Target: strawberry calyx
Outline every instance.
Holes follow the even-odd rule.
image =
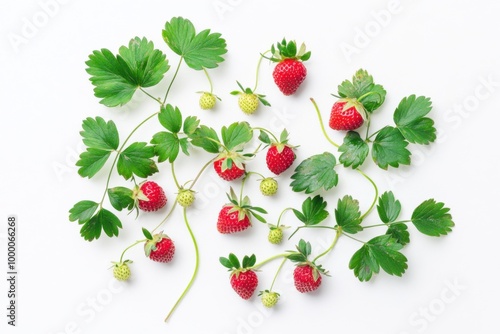
[[[266,223],[266,221],[259,213],[263,214],[267,214],[266,210],[260,207],[255,207],[250,204],[250,197],[246,196],[238,198],[232,187],[230,187],[230,193],[226,194],[230,203],[231,204],[226,204],[232,208],[228,212],[228,214],[233,213],[238,213],[238,221],[241,221],[247,217],[249,218],[254,217],[261,222]]]
[[[244,170],[245,169],[244,162],[249,159],[245,156],[237,152],[233,151],[224,151],[226,152],[222,152],[217,156],[216,160],[220,160],[223,159],[221,165],[221,171],[223,172],[233,167],[233,165],[242,170]]]
[[[157,243],[161,241],[161,240],[165,238],[169,238],[170,237],[162,232],[152,235],[149,231],[144,228],[142,230],[147,240],[146,241],[144,247],[145,254],[148,258],[150,256],[151,252],[157,250]]]
[[[320,276],[320,273],[329,276],[328,271],[324,269],[321,265],[316,264],[315,261],[311,261],[308,259],[312,251],[310,242],[305,242],[302,238],[296,247],[297,251],[292,251],[285,257],[296,264],[296,266],[310,266],[313,270],[312,272],[314,281],[318,280]]]
[[[245,272],[250,270],[255,271],[253,267],[256,263],[256,257],[254,253],[250,256],[245,255],[241,262],[238,258],[234,253],[230,253],[228,257],[220,257],[219,262],[230,271],[230,276],[236,275],[237,278],[240,274],[240,273]]]
[[[292,149],[299,147],[289,144],[289,134],[287,130],[283,129],[280,135],[279,140],[273,133],[266,129],[262,128],[253,128],[259,130],[260,130],[259,140],[265,144],[271,147],[276,147],[278,153],[282,153],[286,146]],[[267,135],[270,134],[271,136]]]
[[[345,111],[349,109],[354,107],[358,113],[359,113],[363,120],[363,121],[367,121],[369,116],[364,106],[361,101],[361,99],[351,98],[340,98],[337,103],[345,103],[343,106],[342,111]]]
[[[299,61],[307,61],[311,55],[311,51],[306,51],[306,47],[303,42],[297,50],[297,44],[293,39],[287,42],[284,37],[283,40],[271,46],[271,51],[272,55],[270,58],[266,57],[268,60],[275,62],[279,62],[283,61],[287,59],[291,59]]]
[[[240,90],[234,90],[229,93],[232,95],[239,95],[244,94],[255,95],[262,104],[266,106],[271,106],[271,104],[265,99],[266,95],[260,94],[255,93],[252,89],[248,87],[246,88],[245,89],[239,81],[236,81],[238,86],[239,86]]]

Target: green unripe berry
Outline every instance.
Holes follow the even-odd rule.
[[[195,196],[193,191],[188,189],[181,189],[177,196],[177,200],[178,204],[185,208],[191,206],[193,203],[195,199]]]
[[[260,185],[260,189],[261,193],[265,196],[271,196],[277,193],[278,189],[278,182],[273,178],[266,178],[261,181]]]

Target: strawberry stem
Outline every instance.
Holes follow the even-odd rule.
[[[147,241],[149,239],[141,239],[143,240],[139,240],[132,244],[126,248],[125,248],[120,257],[119,263],[122,263],[123,261],[124,254],[127,253],[125,252],[138,244],[142,243]]]
[[[138,88],[143,92],[143,93],[157,102],[161,105],[162,105],[162,103],[160,99],[158,98],[156,98],[149,93],[141,87]]]
[[[397,224],[401,224],[408,223],[412,222],[412,220],[401,220],[403,221],[399,221],[386,223],[377,224],[365,226],[363,227],[364,229],[378,227],[386,227]]]
[[[287,208],[285,208],[280,214],[277,222],[276,227],[279,227],[281,219],[282,219],[282,217],[286,211],[291,210],[293,210],[293,208],[289,207]]]
[[[198,180],[201,176],[205,169],[213,163],[217,158],[217,156],[206,163],[198,173],[188,189],[191,190],[194,186]]]
[[[342,227],[341,229],[340,227],[336,229],[336,234],[334,239],[332,243],[329,248],[325,250],[325,251],[314,258],[313,263],[317,261],[318,259],[327,254],[334,248],[339,238],[342,233]]]
[[[153,233],[164,224],[169,217],[173,212],[177,204],[177,201],[174,201],[174,203],[170,210],[163,220],[151,231]]]
[[[114,167],[116,164],[120,155],[119,153],[122,151],[128,141],[135,132],[144,124],[155,116],[159,114],[159,112],[155,112],[140,123],[136,126],[126,138],[117,152],[117,153],[114,159],[108,174],[105,188],[104,193],[100,202],[99,205],[101,208],[107,193],[107,192]]]
[[[379,193],[378,188],[376,184],[371,178],[358,168],[355,170],[357,171],[362,175],[373,185],[375,192],[374,200],[369,208],[360,218],[361,221],[372,211],[377,201]]]
[[[165,94],[162,105],[164,105],[166,101],[172,86],[174,81],[175,81],[176,77],[178,73],[183,60],[183,56],[181,56],[179,60],[179,62],[176,68],[175,72],[169,85]]]
[[[341,147],[331,139],[326,132],[320,112],[317,104],[313,98],[310,98],[311,102],[312,102],[317,114],[320,124],[322,132],[324,136],[327,140],[329,142],[334,146],[337,148]]]
[[[165,319],[165,322],[167,322],[169,318],[187,293],[192,285],[197,275],[198,270],[199,266],[199,251],[197,242],[189,224],[186,213],[186,208],[184,208],[183,213],[184,220],[189,233],[193,243],[195,251],[195,267],[192,275],[190,280],[188,284],[168,314]]]
[[[282,268],[287,260],[286,256],[282,261],[277,270],[274,277],[270,287],[269,291],[272,291],[273,287],[278,276]]]
[[[271,50],[267,50],[267,51],[260,55],[256,70],[256,76],[255,85],[253,91],[255,92],[257,88],[259,79],[259,71],[262,60],[264,57],[265,56],[263,55],[267,53]]]
[[[204,67],[203,70],[208,80],[210,89],[210,94],[214,93],[213,92],[213,85],[210,77],[208,72]]]
[[[271,261],[279,258],[288,256],[290,254],[288,253],[282,253],[270,257],[265,260],[262,261],[256,264],[250,268],[248,269],[257,269],[267,263]]]
[[[181,187],[178,181],[175,173],[174,162],[171,162],[171,171],[174,182],[177,188],[177,189],[181,189]]]

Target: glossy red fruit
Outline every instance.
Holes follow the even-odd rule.
[[[149,200],[144,200],[138,199],[138,205],[141,210],[150,212],[151,211],[156,211],[164,207],[167,202],[167,198],[164,191],[156,182],[152,181],[145,181],[140,187],[140,192]]]
[[[158,238],[156,235],[152,240],[147,242],[145,250],[146,250],[146,255],[152,260],[156,262],[166,263],[171,262],[173,258],[175,253],[175,246],[171,238],[165,235],[162,235]]]
[[[330,128],[334,130],[342,130],[347,131],[354,130],[362,126],[364,120],[361,113],[364,112],[357,109],[362,107],[357,107],[353,105],[346,107],[346,101],[337,101],[333,106],[331,112],[329,123]]]
[[[235,207],[232,205],[225,205],[221,210],[218,217],[217,225],[217,229],[220,233],[225,234],[230,234],[243,231],[250,227],[251,223],[249,218],[247,214],[244,215],[244,218],[240,220],[239,213],[241,212],[238,210],[232,211]]]
[[[321,284],[322,278],[320,272],[316,269],[309,265],[305,264],[306,265],[300,265],[295,268],[293,273],[294,283],[297,290],[302,293],[310,292],[318,289]]]
[[[234,163],[232,163],[231,168],[228,168],[223,171],[222,169],[222,165],[224,161],[226,158],[223,158],[216,160],[213,164],[215,170],[218,175],[223,179],[227,181],[231,181],[237,179],[241,177],[245,174],[245,169],[241,169]]]
[[[245,270],[243,271],[237,271],[231,275],[230,283],[235,292],[242,298],[246,300],[250,299],[254,293],[258,285],[258,278],[255,272],[251,270]]]
[[[268,150],[266,156],[266,163],[269,170],[275,174],[278,175],[282,173],[288,169],[293,163],[296,157],[296,156],[291,147],[286,145],[272,145]]]
[[[274,81],[281,92],[285,95],[290,95],[294,94],[305,79],[307,75],[307,70],[305,66],[301,61],[294,59],[284,59],[278,63],[275,67],[273,71],[273,77]]]

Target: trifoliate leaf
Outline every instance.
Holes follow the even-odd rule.
[[[134,205],[133,192],[131,189],[124,187],[115,187],[113,188],[109,188],[107,192],[108,192],[108,196],[111,204],[116,210],[120,211],[126,208],[129,210],[133,209]]]
[[[152,159],[155,155],[155,151],[153,146],[147,146],[147,143],[143,142],[136,142],[127,147],[124,151],[120,153],[117,164],[118,173],[128,180],[134,175],[135,175],[141,178],[145,178],[159,171],[155,163]]]
[[[338,184],[338,175],[334,169],[336,165],[336,160],[334,155],[328,152],[324,152],[324,153],[312,156],[301,162],[296,168],[293,175],[290,177],[294,180],[291,183],[292,190],[296,192],[304,191],[307,194],[312,193],[322,188],[325,190],[329,190]]]
[[[174,17],[171,21],[166,23],[165,28],[162,33],[163,38],[172,51],[181,56],[189,67],[196,70],[201,70],[204,68],[216,68],[220,62],[224,61],[223,55],[227,52],[226,43],[219,33],[212,33],[207,29],[196,34],[195,28],[191,21],[180,17]]]
[[[360,101],[368,112],[372,112],[380,107],[385,100],[386,92],[382,86],[374,83],[373,78],[366,70],[361,69],[356,72],[351,81],[347,80],[343,81],[338,87],[338,95],[343,98],[351,98],[360,99]]]
[[[83,224],[90,220],[96,211],[99,205],[98,203],[88,200],[84,200],[75,204],[69,211],[70,215],[69,220],[73,222],[78,220],[78,224]]]
[[[375,163],[382,169],[386,169],[390,166],[397,168],[400,164],[405,165],[409,165],[411,161],[410,157],[411,153],[410,151],[406,149],[408,143],[398,129],[387,125],[378,132],[372,146],[372,156]]]
[[[329,214],[327,210],[325,210],[327,203],[320,195],[317,195],[313,198],[309,197],[303,202],[302,207],[302,211],[299,211],[293,208],[293,211],[297,218],[306,225],[316,225],[320,223],[327,218]]]
[[[87,150],[81,153],[79,159],[76,163],[76,166],[80,167],[78,171],[80,176],[85,177],[92,178],[104,165],[108,159],[112,151],[103,150],[101,149],[87,148]]]
[[[90,80],[95,87],[94,92],[95,96],[102,99],[99,102],[109,107],[113,107],[124,104],[130,101],[136,90],[141,87],[150,87],[159,83],[169,68],[168,62],[165,55],[161,51],[154,48],[154,44],[145,38],[140,39],[137,37],[130,41],[128,47],[122,46],[117,56],[107,49],[96,50],[89,56],[89,60],[85,64],[89,67],[85,70],[91,75]]]
[[[341,227],[343,231],[347,233],[354,234],[362,230],[361,223],[361,213],[359,209],[359,202],[354,199],[350,195],[346,195],[341,199],[338,200],[337,207],[335,210],[335,216],[337,223],[337,225]]]
[[[160,124],[172,133],[177,133],[181,130],[182,126],[182,115],[178,107],[174,107],[169,104],[164,107],[162,107],[160,113],[159,112],[158,117]]]
[[[223,126],[221,130],[221,135],[224,145],[228,150],[232,150],[242,145],[248,143],[252,139],[253,135],[252,130],[250,126],[247,122],[235,122],[237,123],[232,123],[229,127]]]
[[[81,236],[87,241],[91,241],[99,238],[103,230],[108,237],[118,236],[120,227],[122,229],[122,225],[119,219],[110,211],[105,209],[100,209],[91,219],[84,223],[80,231]]]
[[[174,162],[178,155],[180,147],[180,141],[176,134],[171,133],[163,131],[155,134],[151,142],[154,146],[154,152],[157,157],[158,155],[158,162],[163,162],[167,160],[171,163]]]
[[[436,130],[434,127],[434,121],[426,116],[432,110],[432,104],[429,98],[422,96],[416,97],[415,95],[411,95],[402,100],[396,109],[393,117],[398,129],[399,129],[404,137],[411,143],[424,144],[428,144],[436,140]]]
[[[433,199],[429,199],[420,204],[413,212],[411,219],[416,228],[422,233],[431,236],[438,236],[445,235],[452,231],[452,229],[455,225],[449,212],[451,210],[443,205],[445,203],[437,202]]]
[[[115,123],[111,120],[107,122],[101,117],[98,116],[94,119],[89,117],[82,122],[82,126],[83,130],[80,133],[83,139],[83,142],[87,147],[92,148],[106,150],[110,151],[118,149],[119,144],[119,135]]]
[[[217,132],[212,128],[203,125],[198,128],[189,136],[191,139],[191,144],[195,146],[199,147],[203,149],[209,153],[219,153],[220,147],[220,141],[218,137]]]
[[[373,274],[377,274],[381,268],[390,275],[402,276],[407,268],[407,258],[401,253],[399,251],[403,246],[395,241],[390,235],[382,235],[374,238],[366,243],[354,254],[349,263],[349,268],[353,270],[356,277],[361,281],[369,281],[372,277]]]
[[[396,224],[391,224],[386,232],[386,234],[391,236],[392,238],[396,240],[396,242],[404,246],[410,243],[410,235],[408,231],[408,227],[406,224],[402,223],[398,223]]]
[[[188,136],[194,133],[199,125],[200,121],[196,116],[189,116],[184,120],[183,131]]]
[[[353,169],[355,169],[362,165],[366,158],[369,152],[369,148],[367,143],[360,137],[359,133],[353,131],[349,131],[344,138],[343,143],[339,148],[339,152],[343,152],[342,153],[339,158],[340,163],[342,163],[346,167],[352,166]]]
[[[394,222],[398,218],[401,211],[401,203],[395,199],[394,194],[390,191],[386,192],[379,197],[377,208],[378,213],[380,218],[382,222],[387,223]]]

